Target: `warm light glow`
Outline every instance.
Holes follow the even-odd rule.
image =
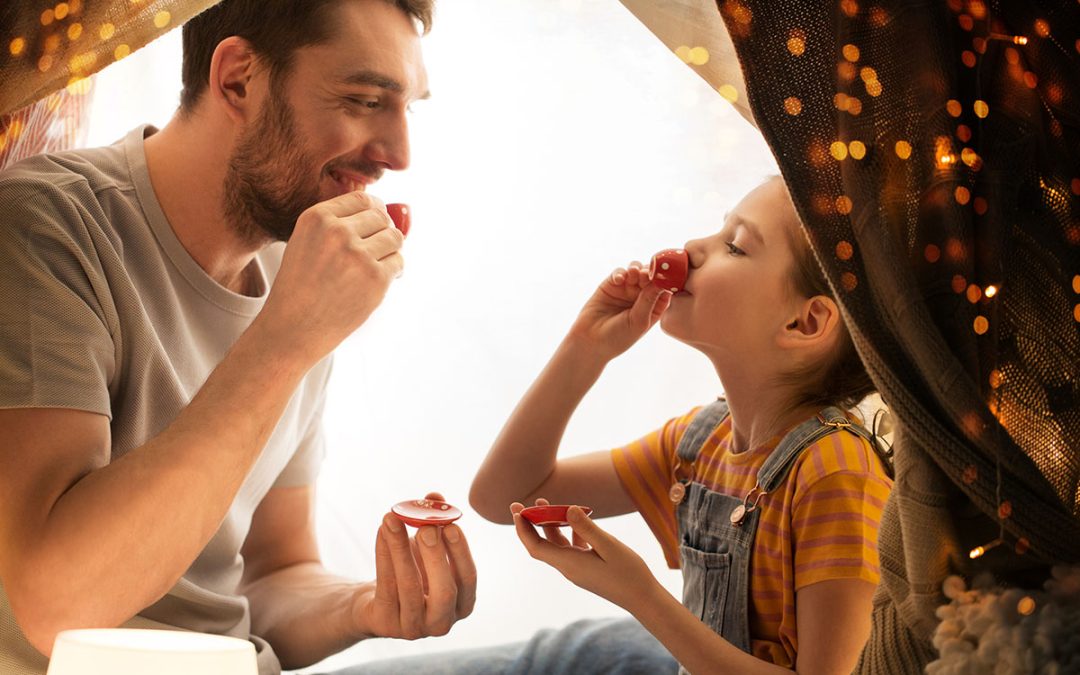
[[[785,111],[790,115],[795,116],[800,114],[802,110],[801,100],[793,96],[785,99],[784,104]]]
[[[849,143],[849,153],[851,157],[857,160],[862,160],[866,153],[866,148],[863,142],[856,140]]]
[[[122,629],[89,629],[63,631],[56,637],[47,675],[141,675],[148,672],[157,675],[179,675],[189,673],[199,673],[203,675],[256,675],[257,667],[254,646],[250,641],[230,637],[182,631]]]
[[[792,35],[787,42],[788,51],[795,56],[800,56],[804,54],[805,50],[805,41],[803,37],[799,35]]]
[[[848,241],[840,241],[836,247],[836,255],[838,259],[845,261],[850,260],[853,255],[853,247]],[[846,199],[843,196],[842,199]]]
[[[984,118],[988,116],[989,108],[988,104],[982,100],[976,100],[973,105],[973,110],[978,118]]]
[[[21,55],[25,48],[26,44],[25,38],[17,37],[10,42],[9,49],[10,53],[14,56],[18,56]]]
[[[830,153],[836,160],[841,161],[847,157],[848,152],[847,145],[840,141],[835,141],[830,146]]]
[[[54,10],[55,18],[58,20],[62,20],[68,16],[70,9],[68,3],[62,2],[57,4]]]
[[[118,61],[129,56],[131,52],[130,47],[126,44],[121,44],[115,48],[114,53],[114,59]]]
[[[853,203],[851,199],[845,195],[842,195],[837,198],[835,203],[838,212],[843,215],[851,214],[850,213],[853,207]],[[851,245],[846,242],[841,242],[837,248],[837,256],[845,260],[851,257]],[[846,246],[847,258],[843,257],[841,253],[841,246]]]
[[[158,12],[154,17],[154,25],[158,28],[163,28],[169,24],[171,20],[171,13],[163,10]],[[708,56],[706,51],[705,59],[707,62]]]
[[[976,334],[983,335],[989,330],[989,322],[987,318],[981,315],[977,316],[973,322],[973,329]]]
[[[690,49],[688,56],[688,64],[700,66],[704,65],[709,61],[710,55],[707,49],[703,47],[698,46]],[[167,14],[167,11],[162,13]]]
[[[985,288],[984,293],[985,297],[989,298],[993,298],[997,293],[998,289],[995,285],[990,285]]]
[[[842,53],[845,59],[853,63],[858,61],[860,57],[860,51],[858,47],[852,44],[846,44],[842,49]]]
[[[1020,615],[1027,616],[1031,615],[1036,610],[1036,603],[1034,599],[1029,596],[1026,596],[1018,602],[1017,611]]]
[[[103,40],[107,40],[113,37],[115,33],[115,25],[111,23],[105,23],[100,27],[99,32],[99,37]]]
[[[994,539],[994,540],[984,545],[975,547],[969,552],[969,556],[972,560],[980,557],[990,550],[1002,544],[1001,539]]]
[[[732,103],[738,102],[738,91],[732,84],[723,84],[717,91],[724,99]]]
[[[970,199],[970,193],[969,189],[963,186],[958,186],[954,192],[955,201],[961,205],[966,205]]]
[[[956,100],[950,99],[946,105],[946,109],[949,114],[954,117],[959,117],[962,112],[962,108],[960,102]]]
[[[905,160],[910,157],[912,150],[911,144],[906,141],[902,140],[895,143],[895,152],[898,157]]]

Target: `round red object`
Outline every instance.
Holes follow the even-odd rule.
[[[525,508],[520,512],[525,519],[538,526],[565,526],[569,525],[567,518],[567,511],[571,505],[544,505],[542,506],[533,506]],[[592,513],[592,507],[579,506],[587,516]]]
[[[399,203],[386,204],[386,209],[393,222],[395,227],[400,230],[403,236],[407,236],[411,227],[411,210],[407,204]]]
[[[665,290],[676,292],[683,290],[686,282],[689,270],[689,261],[687,252],[682,249],[666,249],[654,255],[651,261],[648,275],[651,282]]]
[[[427,499],[402,501],[391,508],[391,512],[406,524],[414,527],[429,526],[442,526],[450,524],[462,516],[461,510],[445,502]]]

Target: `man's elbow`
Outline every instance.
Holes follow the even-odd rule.
[[[50,657],[56,635],[63,630],[78,627],[71,604],[60,601],[63,595],[57,588],[48,589],[45,584],[29,579],[5,578],[3,590],[11,607],[11,611],[19,628],[30,645],[45,656]]]

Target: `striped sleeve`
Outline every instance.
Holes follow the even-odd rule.
[[[687,414],[670,420],[659,429],[632,443],[612,450],[611,454],[613,463],[623,487],[632,500],[661,545],[667,564],[674,569],[679,568],[678,537],[674,505],[667,496],[673,479],[672,468],[677,446],[699,407]]]
[[[877,585],[880,577],[877,538],[882,512],[891,484],[876,455],[865,440],[847,432],[837,432],[827,436],[803,453],[796,468],[796,485],[791,512],[791,534],[794,546],[795,590],[820,581],[839,579],[861,579]]]

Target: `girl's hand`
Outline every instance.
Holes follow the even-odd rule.
[[[570,335],[599,350],[602,356],[610,360],[624,352],[646,333],[658,320],[670,304],[671,292],[662,290],[649,281],[647,271],[635,260],[627,269],[617,268],[599,287],[583,308],[570,331]]]
[[[642,591],[650,585],[659,585],[657,581],[641,558],[627,546],[595,524],[580,507],[574,506],[568,510],[567,518],[572,530],[572,542],[567,540],[557,527],[544,527],[545,538],[540,536],[531,524],[520,515],[523,505],[517,501],[510,506],[517,534],[533,558],[551,565],[576,585],[600,596],[634,613],[633,603],[650,596]],[[537,505],[547,504],[547,500],[537,499]]]

